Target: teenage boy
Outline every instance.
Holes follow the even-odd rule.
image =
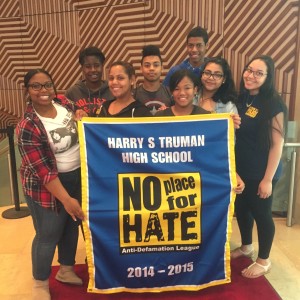
[[[170,107],[172,103],[171,96],[169,89],[160,83],[160,78],[162,71],[162,60],[159,48],[154,45],[147,45],[142,49],[141,69],[144,79],[143,83],[136,88],[133,94],[134,98],[139,101],[146,105],[150,110],[153,115],[162,107]]]
[[[79,63],[80,63],[84,79],[80,80],[66,91],[66,97],[75,102],[78,109],[81,109],[90,116],[95,116],[96,110],[101,106],[104,101],[111,100],[114,98],[111,93],[109,89],[107,81],[102,80],[103,67],[105,59],[105,57],[101,50],[96,47],[88,47],[81,51],[79,55]]]
[[[166,86],[168,86],[171,75],[176,71],[182,69],[188,69],[194,72],[199,79],[202,71],[202,67],[201,67],[205,60],[205,55],[208,48],[208,39],[209,39],[207,31],[203,28],[199,26],[194,28],[188,33],[187,37],[186,46],[188,58],[184,60],[181,64],[171,67],[164,80],[163,83]]]

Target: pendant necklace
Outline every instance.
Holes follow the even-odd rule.
[[[248,102],[249,98],[249,94],[246,101],[246,107],[248,108],[252,105],[254,100],[255,100],[256,96],[256,95],[253,97],[251,102],[249,104]]]
[[[91,91],[87,86],[85,82],[86,87],[88,90],[88,103],[89,113],[93,115],[95,112],[98,106],[98,104],[93,101],[92,103],[91,98]],[[101,99],[101,86],[98,91],[98,98]]]
[[[209,97],[205,98],[201,97],[200,100],[199,106],[212,113],[216,112],[215,111],[215,107],[216,103],[215,103],[213,99],[212,101],[212,97]],[[208,100],[210,100],[208,107],[209,105],[209,108],[208,109],[203,107],[205,102]],[[212,102],[215,105],[211,105]]]

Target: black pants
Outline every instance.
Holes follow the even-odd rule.
[[[258,257],[264,259],[268,259],[272,245],[275,232],[275,227],[272,215],[272,207],[273,193],[277,180],[272,181],[272,195],[265,199],[260,198],[257,194],[260,181],[258,180],[251,180],[243,179],[245,184],[245,189],[242,194],[237,195],[235,206],[235,211],[237,220],[241,235],[242,243],[244,245],[252,244],[252,234],[254,222],[255,220],[257,228],[259,249],[258,253]]]

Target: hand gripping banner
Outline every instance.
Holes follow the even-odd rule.
[[[230,283],[230,254],[229,243],[235,195],[231,188],[236,185],[234,150],[234,127],[229,114],[196,115],[195,116],[150,118],[85,118],[79,124],[83,193],[83,208],[87,218],[84,224],[89,275],[88,291],[98,293],[137,292],[155,292],[181,290],[199,290],[210,286]]]

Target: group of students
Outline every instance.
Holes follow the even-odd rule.
[[[114,62],[109,68],[108,81],[101,80],[105,58],[104,54],[96,47],[85,48],[78,56],[84,78],[67,90],[65,96],[58,96],[51,75],[43,69],[30,70],[24,77],[24,83],[28,104],[22,120],[17,125],[18,144],[22,160],[20,171],[25,198],[31,213],[36,234],[32,244],[32,266],[34,282],[33,291],[33,299],[51,299],[48,280],[56,247],[58,247],[58,260],[60,267],[55,278],[61,282],[79,285],[83,282],[74,272],[75,257],[78,239],[78,226],[85,217],[81,208],[80,157],[76,121],[84,116],[103,117],[134,117],[173,116],[228,112],[233,114],[236,131],[235,149],[238,184],[235,190],[237,194],[235,205],[235,211],[241,235],[241,246],[231,252],[232,259],[242,256],[253,257],[252,237],[253,223],[257,224],[259,248],[258,256],[255,262],[242,271],[242,275],[249,278],[256,278],[268,272],[271,267],[269,256],[275,231],[271,208],[272,204],[272,192],[280,175],[281,168],[280,159],[285,135],[286,107],[274,86],[275,73],[273,60],[267,55],[257,56],[247,63],[242,73],[239,96],[236,91],[229,65],[223,57],[206,58],[205,54],[208,47],[208,36],[206,30],[198,26],[189,32],[186,43],[188,58],[180,64],[171,68],[162,84],[160,80],[162,69],[162,60],[159,49],[153,45],[144,46],[142,53],[141,69],[145,81],[135,88],[135,70],[131,64],[123,61]]]

